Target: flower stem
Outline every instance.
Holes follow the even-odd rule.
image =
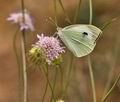
[[[54,5],[55,17],[55,23],[57,27],[58,27],[57,14],[57,3],[56,5],[57,1],[55,0],[54,1]]]
[[[96,95],[95,84],[93,72],[92,68],[91,59],[90,55],[88,55],[88,64],[90,76],[91,85],[92,89],[93,97],[93,102],[96,102]],[[93,9],[92,0],[89,0],[89,18],[90,16],[89,20],[89,24],[92,24],[93,14]]]
[[[27,102],[27,75],[26,68],[27,70],[26,65],[26,60],[25,47],[25,33],[23,29],[22,34],[21,40],[22,54],[23,68],[22,72],[23,70],[23,95],[24,99],[23,102]]]
[[[107,21],[102,25],[101,30],[103,31],[113,23],[118,20],[120,19],[120,16],[113,18]]]
[[[77,21],[79,14],[81,4],[81,0],[79,0],[78,7],[77,6],[74,18],[74,23],[77,23]]]
[[[41,69],[43,69],[43,72],[45,76],[47,81],[52,93],[52,97],[54,102],[56,102],[56,97],[55,99],[54,92],[52,86],[48,77],[48,67],[47,66]]]
[[[19,90],[19,102],[23,101],[22,100],[21,96],[22,98],[22,91],[23,93],[22,89],[23,91],[22,82],[22,77],[23,79],[22,75],[23,76],[21,72],[22,72],[21,68],[21,64],[19,58],[17,51],[16,44],[17,34],[19,29],[17,29],[13,37],[13,48],[16,59],[18,70],[18,76]]]
[[[22,69],[23,73],[22,71],[23,75],[23,102],[27,102],[27,75],[26,68],[27,70],[26,60],[26,56],[25,51],[26,53],[25,48],[25,29],[22,30],[21,41],[22,53],[22,57],[23,71]],[[24,1],[25,0],[21,0],[21,6],[23,18],[21,19],[23,19],[23,23],[25,23],[24,10],[25,10]]]
[[[114,55],[114,60],[110,66],[110,70],[109,71],[107,83],[106,82],[104,93],[103,91],[103,96],[106,94],[109,89],[109,88],[111,84],[112,79],[114,72],[113,74],[116,63],[119,51],[119,42],[120,44],[119,40],[119,36],[120,35],[116,36],[116,41],[115,39],[116,43],[115,41],[114,52],[113,51]],[[113,18],[115,19],[111,20],[111,23],[116,20],[117,20],[117,18]]]
[[[17,65],[20,70],[20,64],[19,57],[17,53],[16,43],[17,35],[19,29],[17,29],[13,37],[13,48],[15,56],[17,61]]]
[[[120,79],[120,72],[119,74],[115,81],[113,85],[107,93],[103,98],[101,102],[106,102],[107,99],[110,95],[116,86]]]
[[[63,92],[62,99],[64,99],[67,92],[68,87],[70,82],[72,69],[73,67],[73,54],[71,53],[70,65],[68,71],[66,83],[63,89]]]
[[[58,0],[60,5],[61,5],[62,8],[65,15],[65,19],[69,24],[73,24],[72,23],[67,12],[66,11],[61,0]]]
[[[111,84],[112,79],[114,72],[113,74],[116,63],[119,51],[119,42],[120,44],[119,40],[119,36],[120,35],[116,36],[116,41],[115,39],[116,43],[115,41],[114,54],[114,60],[112,64],[111,65],[109,72],[108,79],[106,84],[105,89],[103,93],[103,98],[107,92],[108,91]],[[116,20],[117,20],[117,18],[113,18],[115,19],[111,20],[111,23]]]
[[[63,80],[63,70],[61,66],[61,64],[59,68],[61,79],[61,96],[62,94],[64,86],[63,83],[64,83]]]
[[[95,85],[93,73],[91,62],[91,59],[89,55],[88,57],[88,64],[90,77],[91,84],[92,88],[93,98],[93,102],[96,102],[96,94]]]
[[[56,82],[57,80],[58,70],[59,69],[55,68],[55,74],[54,78],[53,89],[52,87],[53,91],[54,93],[55,91]],[[51,102],[52,100],[52,95],[51,97]]]
[[[44,94],[42,98],[42,101],[40,102],[44,102],[45,96],[47,92],[48,86],[48,80],[45,87],[45,91]]]
[[[89,0],[89,24],[92,24],[93,14],[93,9],[92,0]]]

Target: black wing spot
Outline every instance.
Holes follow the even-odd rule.
[[[81,34],[88,35],[88,33],[86,32],[84,32]]]

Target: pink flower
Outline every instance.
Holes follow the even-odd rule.
[[[25,30],[30,29],[32,31],[34,31],[35,30],[33,24],[32,20],[28,12],[26,10],[24,14],[25,20],[25,22],[23,22],[23,16],[22,12],[14,13],[10,14],[10,15],[7,19],[8,21],[12,21],[14,23],[18,23],[20,26],[20,30],[27,29]]]
[[[37,48],[43,49],[44,52],[46,57],[46,61],[49,65],[53,62],[51,61],[55,61],[54,60],[59,58],[61,54],[65,52],[64,47],[61,47],[61,44],[57,38],[53,37],[44,36],[42,33],[41,35],[37,35],[38,39],[39,39],[37,43],[34,45],[33,46]]]

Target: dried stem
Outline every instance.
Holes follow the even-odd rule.
[[[23,72],[22,76],[23,74],[23,102],[27,102],[27,75],[26,68],[27,70],[26,59],[26,55],[25,51],[26,53],[25,48],[25,29],[22,30],[21,41],[22,55],[22,60],[23,68],[22,72],[23,70],[22,74]],[[25,10],[24,1],[25,0],[21,0],[21,6],[23,17],[23,23],[25,23],[24,10]]]
[[[56,97],[55,99],[54,92],[52,86],[48,77],[48,66],[46,66],[42,68],[43,74],[44,74],[49,86],[51,90],[53,100],[51,101],[56,102]]]
[[[65,15],[65,19],[69,24],[73,24],[72,23],[67,12],[66,11],[61,0],[58,0],[60,5],[61,5],[62,8]]]
[[[77,6],[74,18],[74,23],[77,23],[77,20],[79,15],[81,3],[81,0],[79,0],[78,7]]]
[[[93,102],[96,102],[96,95],[95,84],[93,72],[92,67],[90,55],[88,57],[88,64],[90,76],[91,83],[93,96]],[[89,13],[90,11],[89,15],[90,19],[89,17],[89,24],[92,24],[93,15],[93,11],[92,0],[89,0]]]
[[[63,89],[63,92],[62,99],[64,99],[67,92],[68,87],[70,82],[72,69],[73,67],[73,57],[74,57],[72,53],[71,52],[70,64],[67,75],[67,78],[66,83]]]
[[[115,81],[113,85],[107,93],[103,98],[101,102],[106,102],[107,99],[115,88],[120,79],[120,72],[119,74]]]

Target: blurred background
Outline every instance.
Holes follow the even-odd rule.
[[[16,31],[17,27],[13,24],[7,21],[6,20],[10,13],[16,12],[21,10],[21,4],[20,0],[0,0],[0,102],[18,102],[19,96],[18,98],[19,93],[18,84],[18,70],[14,53],[13,46],[13,36]],[[100,98],[102,97],[110,73],[111,79],[110,83],[113,84],[114,80],[120,71],[120,20],[117,20],[109,26],[103,33],[101,37],[98,41],[95,50],[91,53],[92,63],[95,78],[97,98],[98,102],[100,102]],[[48,17],[54,17],[53,0],[25,0],[25,5],[26,9],[30,12],[33,17],[34,22],[36,30],[35,32],[28,31],[26,34],[27,43],[27,47],[28,51],[31,47],[31,44],[35,43],[36,39],[36,34],[44,33],[46,35],[52,35],[56,30],[54,25],[52,25],[48,19]],[[86,62],[87,56],[82,58],[74,58],[74,68],[73,70],[69,88],[68,89],[67,98],[67,102],[92,102],[92,94],[88,68],[87,61]],[[93,0],[93,24],[97,26],[97,27],[101,27],[105,22],[111,19],[120,15],[120,0]],[[27,69],[28,75],[28,97],[29,102],[40,102],[43,94],[46,82],[42,73],[38,70],[34,70],[31,68]],[[88,0],[82,0],[80,12],[80,15],[77,22],[80,23],[88,23],[89,19],[89,15]],[[69,15],[72,21],[78,4],[79,0],[62,0],[64,6],[68,12]],[[119,83],[109,98],[108,102],[120,102],[120,88]],[[63,27],[69,24],[65,20],[63,11],[58,3],[58,16],[57,14],[59,26]],[[64,60],[62,67],[66,72],[66,67],[67,67],[66,63],[68,63],[70,58],[68,50],[64,55]],[[59,77],[57,80],[56,96],[59,99],[60,94],[59,90],[60,82]],[[20,53],[20,32],[18,32],[17,43],[17,48]],[[44,102],[48,102],[50,94],[51,94],[49,88]],[[54,74],[53,69],[50,69],[51,74],[50,75],[50,79],[53,80]]]

